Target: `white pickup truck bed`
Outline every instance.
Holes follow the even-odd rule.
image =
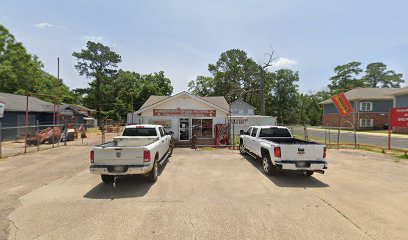
[[[91,164],[90,169],[91,173],[101,175],[103,182],[113,182],[115,176],[137,174],[149,174],[149,178],[153,181],[157,181],[158,171],[158,165],[161,165],[172,153],[173,147],[172,136],[166,132],[162,126],[156,125],[131,125],[126,126],[121,136],[117,137],[111,142],[93,147],[91,151]]]
[[[326,146],[315,142],[306,141],[294,138],[287,128],[274,126],[252,126],[240,136],[240,150],[241,154],[249,154],[253,157],[262,159],[263,169],[265,173],[270,174],[276,173],[278,169],[299,171],[308,176],[312,175],[315,172],[324,173],[324,169],[327,169],[326,154]]]

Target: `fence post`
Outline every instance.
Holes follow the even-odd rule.
[[[101,126],[102,136],[102,144],[106,143],[105,142],[105,132],[104,127],[104,123],[103,121]]]
[[[65,121],[64,124],[64,146],[67,146],[67,130],[68,132],[67,125],[67,121]]]
[[[36,120],[36,137],[37,147],[37,151],[40,151],[40,143],[39,139],[40,141],[39,137],[40,137],[38,133],[39,133],[39,120]]]
[[[2,157],[2,122],[0,118],[0,160]]]

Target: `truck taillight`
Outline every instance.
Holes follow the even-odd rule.
[[[326,158],[327,152],[327,147],[324,147],[323,158]]]
[[[91,151],[90,154],[90,162],[93,163],[94,163],[94,151]]]
[[[149,150],[145,150],[144,153],[144,162],[150,162],[151,160],[151,155]]]
[[[282,157],[281,156],[281,148],[279,147],[275,147],[274,150],[274,156],[278,158]]]

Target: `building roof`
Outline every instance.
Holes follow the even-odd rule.
[[[251,108],[256,109],[255,107],[239,99],[231,103],[232,106],[234,103],[241,103],[245,105],[246,105]]]
[[[1,101],[5,103],[5,111],[26,111],[26,96],[0,92],[0,101]],[[30,112],[53,112],[54,104],[44,101],[34,97],[29,97],[28,108]]]
[[[229,111],[229,105],[223,96],[205,97],[196,96],[186,92],[182,92],[171,96],[161,96],[151,95],[138,111],[139,112],[144,110],[154,105],[164,101],[168,99],[182,94],[191,96],[199,99],[203,101],[216,106],[216,107],[224,109],[224,110]]]
[[[344,93],[348,100],[352,101],[357,100],[392,100],[393,98],[392,94],[402,89],[398,88],[356,88],[351,90]],[[330,104],[334,102],[330,99],[320,102],[320,104]]]
[[[399,89],[393,93],[391,94],[394,95],[403,95],[408,94],[408,87],[404,87],[404,88]]]
[[[89,117],[89,114],[87,113],[95,112],[95,110],[90,109],[80,105],[70,104],[62,104],[60,108],[61,111],[63,111],[67,109],[69,109],[78,114],[81,114],[87,117]]]

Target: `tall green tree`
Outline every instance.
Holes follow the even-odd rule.
[[[0,25],[0,92],[4,92],[16,94],[24,95],[28,92],[33,92],[43,94],[43,95],[37,95],[38,98],[51,102],[54,100],[50,96],[56,96],[57,82],[58,84],[57,78],[48,73],[43,70],[43,65],[36,55],[29,54],[21,42],[18,42],[12,34],[2,25]],[[71,103],[75,101],[74,96],[66,85],[61,82],[61,99],[63,103]],[[44,95],[48,95],[50,97],[42,96]]]
[[[214,78],[206,76],[198,75],[195,80],[191,80],[188,84],[188,91],[193,94],[195,95],[202,96],[214,96],[215,94],[215,82]]]
[[[133,104],[133,109],[135,110],[139,109],[146,100],[152,95],[158,95],[167,96],[171,95],[173,91],[173,87],[169,78],[168,79],[162,71],[154,73],[142,75],[135,72],[119,70],[117,74],[104,83],[101,87],[101,95],[103,100],[101,104],[101,116],[117,120],[122,120],[126,119],[126,114],[132,111],[132,102]],[[95,93],[95,85],[96,80],[93,80],[88,88],[82,89],[74,89],[80,104],[82,104],[90,108],[95,108],[98,102]]]
[[[299,73],[289,69],[278,69],[275,74],[275,80],[272,87],[270,99],[272,101],[267,102],[267,108],[271,110],[273,115],[277,117],[279,123],[291,123],[296,122],[299,117],[297,111],[294,111],[298,103],[298,87],[297,83],[299,80]]]
[[[364,83],[359,77],[363,70],[360,68],[361,64],[360,62],[351,62],[346,64],[337,66],[334,69],[335,75],[330,78],[331,83],[327,86],[333,94],[346,91],[348,89],[352,89],[358,87],[363,87]]]
[[[88,41],[85,49],[83,49],[79,52],[75,52],[71,55],[76,58],[78,62],[75,66],[81,76],[85,76],[88,78],[95,80],[95,81],[91,83],[91,88],[90,90],[95,99],[94,105],[95,104],[97,112],[97,118],[101,117],[100,116],[101,110],[101,106],[104,101],[102,98],[102,85],[115,75],[117,72],[118,63],[122,62],[121,61],[121,56],[113,51],[107,46],[106,46],[101,43],[97,43],[90,41]]]
[[[252,89],[259,89],[259,66],[252,58],[248,57],[246,52],[239,49],[233,49],[222,53],[216,64],[209,64],[208,69],[213,76],[214,80],[214,92],[213,94],[226,97],[227,101],[231,102],[239,98],[241,93],[244,91],[248,91]]]
[[[371,63],[366,66],[365,74],[362,78],[363,81],[366,86],[375,88],[379,87],[384,88],[389,88],[391,87],[396,88],[400,87],[400,84],[404,82],[403,77],[403,75],[395,72],[396,71],[391,70],[387,70],[387,65],[383,63],[379,62],[374,62],[376,63]]]

